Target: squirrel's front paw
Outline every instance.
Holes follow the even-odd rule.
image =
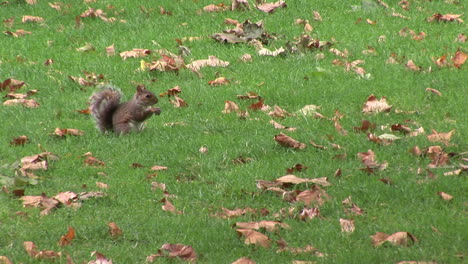
[[[160,107],[152,107],[148,110],[151,112],[156,115],[160,115],[161,111]]]

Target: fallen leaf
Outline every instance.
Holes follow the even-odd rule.
[[[314,20],[322,22],[321,21],[323,20],[319,12],[314,10],[313,12]]]
[[[251,214],[255,214],[256,212],[256,210],[251,208],[237,208],[233,210],[230,210],[226,208],[222,207],[222,209],[221,207],[222,213],[219,213],[213,216],[217,216],[223,218],[232,218],[239,217],[246,214],[250,213]]]
[[[285,223],[274,221],[268,221],[262,220],[264,221],[256,222],[236,222],[236,227],[242,229],[249,229],[258,230],[262,228],[267,229],[265,230],[271,232],[277,230],[277,226],[281,227],[282,228],[290,228],[290,226]]]
[[[68,135],[77,136],[82,136],[84,135],[84,131],[77,129],[64,129],[56,128],[53,134],[51,134],[60,137],[64,137]]]
[[[271,245],[271,240],[265,235],[259,232],[255,231],[251,229],[236,229],[237,232],[239,236],[243,236],[245,239],[244,241],[246,245],[253,244],[261,246],[265,248],[269,248]]]
[[[105,167],[105,163],[103,161],[99,160],[91,155],[93,154],[89,152],[83,155],[84,156],[85,156],[84,164],[88,166],[90,166],[99,167],[97,166]]]
[[[421,69],[421,67],[417,66],[412,60],[408,60],[408,61],[405,66],[409,69],[413,71],[420,71]]]
[[[10,99],[12,100],[7,100],[3,102],[3,105],[8,106],[14,106],[21,105],[27,108],[36,108],[40,106],[39,102],[38,104],[34,99]]]
[[[0,256],[0,263],[7,264],[13,264],[13,263],[8,257],[4,256]],[[236,264],[243,264],[241,263],[248,264],[255,264],[255,262],[250,263],[248,262],[241,262]]]
[[[442,96],[442,93],[439,91],[435,89],[431,88],[426,88],[426,91],[429,92],[433,93],[439,96]]]
[[[229,9],[229,6],[228,6],[223,3],[221,3],[217,5],[213,4],[208,5],[204,7],[203,6],[203,11],[206,12],[221,12]]]
[[[316,185],[312,185],[311,189],[303,191],[298,194],[295,199],[296,202],[302,202],[307,206],[315,205],[317,206],[321,206],[327,201],[331,199],[331,198],[326,192]]]
[[[438,195],[444,200],[448,201],[453,199],[453,196],[448,194],[444,192],[437,192],[437,196]]]
[[[283,109],[276,105],[274,106],[274,110],[268,113],[269,116],[280,118],[286,118],[284,117],[288,116],[292,115]]]
[[[231,9],[232,11],[237,10],[250,10],[250,6],[248,0],[232,0]]]
[[[107,56],[114,56],[115,54],[115,47],[113,43],[112,45],[111,45],[107,47],[106,48],[106,52]]]
[[[214,56],[208,56],[208,59],[204,60],[198,60],[194,61],[191,63],[186,65],[187,68],[195,72],[198,72],[201,68],[206,67],[225,67],[229,66],[230,63],[226,61],[223,61]]]
[[[27,143],[29,142],[29,140],[27,136],[21,135],[23,136],[21,136],[14,138],[11,142],[10,140],[10,145],[18,146],[22,146]]]
[[[9,89],[11,93],[18,89],[25,85],[25,82],[10,78],[9,78],[4,81],[0,83],[0,91],[2,91],[6,89]]]
[[[157,165],[153,166],[151,168],[152,171],[157,171],[168,170],[168,167],[164,166]]]
[[[440,133],[433,129],[432,132],[432,134],[428,135],[427,134],[427,139],[432,142],[441,142],[448,146],[449,143],[451,138],[455,131],[455,129],[452,130],[446,133]]]
[[[93,51],[95,50],[94,46],[90,43],[86,43],[84,46],[77,48],[76,47],[76,51],[81,52],[88,52]]]
[[[301,248],[295,248],[286,246],[288,245],[282,246],[280,244],[279,248],[280,247],[277,251],[277,253],[284,252],[289,252],[293,254],[293,255],[297,255],[305,253],[310,253],[318,257],[322,257],[325,255],[317,249],[311,245],[307,245]]]
[[[226,85],[230,83],[230,82],[227,78],[223,77],[219,77],[214,80],[209,81],[208,84],[212,86]]]
[[[328,181],[328,177],[314,178],[300,178],[294,175],[286,175],[274,180],[277,182],[284,184],[292,184],[311,183],[315,183],[326,187],[331,185]]]
[[[123,233],[123,232],[118,225],[114,222],[110,222],[107,224],[109,228],[109,234],[113,237],[118,237],[122,235]]]
[[[408,246],[418,241],[416,237],[410,233],[408,232],[398,232],[391,235],[388,235],[384,233],[378,232],[377,233],[372,236],[371,235],[373,245],[376,247],[380,246],[386,242],[388,242],[394,245]]]
[[[161,248],[159,249],[157,254],[153,254],[149,256],[146,258],[146,262],[150,262],[151,263],[155,260],[160,257],[177,258],[190,262],[196,262],[197,258],[197,255],[193,247],[181,244],[175,244],[165,243],[167,244],[163,244]]]
[[[204,154],[208,152],[208,148],[204,146],[202,146],[201,148],[200,146],[199,152],[203,154]]]
[[[46,259],[53,260],[57,259],[61,257],[61,252],[57,252],[49,250],[45,250],[37,251],[37,247],[34,242],[30,241],[25,241],[24,243],[23,241],[23,246],[28,255],[33,258],[38,259]]]
[[[391,110],[392,106],[387,104],[386,97],[382,97],[379,101],[373,94],[368,97],[366,102],[365,102],[363,107],[362,112],[367,113],[371,113],[388,112]]]
[[[91,256],[95,256],[96,258],[96,260],[93,260],[87,263],[88,264],[112,264],[112,260],[107,258],[106,256],[102,254],[97,251],[93,251],[91,254]]]
[[[129,51],[120,52],[119,55],[123,60],[126,60],[128,58],[135,58],[144,57],[149,55],[152,54],[152,51],[148,49],[133,49]],[[111,48],[113,46],[112,44]],[[107,48],[106,49],[107,51]]]
[[[175,107],[177,108],[188,107],[188,103],[187,105],[186,101],[179,97],[175,95],[174,94],[174,99],[170,99],[172,100],[170,101],[174,106]]]
[[[246,257],[241,257],[243,258],[240,258],[230,264],[256,264],[256,262]],[[10,264],[8,263],[7,263],[5,264]]]
[[[272,121],[271,119],[269,123],[273,125],[276,129],[279,129],[289,131],[294,131],[297,129],[292,127],[287,127],[280,124],[273,120]]]
[[[460,18],[462,15],[463,14],[457,15],[459,14],[447,14],[443,15],[439,13],[435,13],[430,17],[426,19],[429,22],[435,21],[440,22],[456,22],[463,23],[464,21]]]
[[[452,59],[452,63],[453,62],[455,67],[457,68],[461,68],[461,67],[465,62],[468,57],[468,54],[464,52],[463,52],[458,49],[455,55]]]
[[[44,23],[45,21],[42,17],[36,16],[29,16],[27,15],[22,17],[22,23],[32,22],[39,23]]]
[[[28,35],[33,33],[32,32],[23,30],[24,29],[19,29],[14,32],[8,31],[4,31],[4,35],[5,34],[9,36],[17,37],[21,37],[28,34]]]
[[[257,5],[256,4],[256,8],[263,12],[271,14],[272,13],[278,8],[283,8],[287,7],[286,2],[281,0],[274,3],[265,3]]]
[[[284,147],[288,147],[298,149],[303,149],[307,147],[306,144],[300,142],[282,133],[278,134],[280,135],[275,135],[274,138],[275,141],[280,145]]]
[[[365,132],[374,130],[376,128],[376,124],[369,122],[371,121],[366,120],[362,120],[361,125],[360,127],[355,126],[354,129],[355,132]]]
[[[75,231],[73,227],[68,227],[68,231],[65,235],[61,236],[60,241],[59,239],[58,245],[62,247],[69,245],[70,245],[75,236]]]
[[[101,182],[96,182],[96,186],[100,189],[108,189],[108,184]]]
[[[291,168],[286,169],[287,173],[291,173],[296,172],[294,171],[300,172],[304,171],[308,169],[308,167],[301,164],[296,164]]]
[[[451,163],[450,162],[448,154],[444,152],[442,148],[439,146],[431,146],[425,151],[431,161],[431,163],[427,166],[430,168],[435,168],[443,166],[444,166]]]
[[[316,207],[312,208],[304,208],[299,215],[299,219],[300,219],[303,221],[310,220],[320,216],[320,209]]]
[[[162,207],[163,210],[169,212],[176,214],[182,214],[183,212],[176,209],[176,207],[168,200],[169,199],[163,198],[160,202],[164,204]]]
[[[355,228],[354,220],[349,220],[340,218],[339,221],[340,219],[341,232],[351,233],[354,232]]]
[[[344,206],[344,211],[347,215],[348,214],[352,213],[358,215],[362,215],[364,214],[364,210],[363,210],[356,205],[356,204],[352,202],[351,196],[348,197],[342,201],[342,205]]]

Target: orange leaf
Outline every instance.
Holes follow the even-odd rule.
[[[68,230],[67,234],[66,234],[62,236],[61,237],[58,243],[58,245],[62,247],[65,246],[70,245],[75,236],[75,230],[71,227],[69,227]]]

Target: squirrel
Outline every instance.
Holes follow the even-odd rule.
[[[158,100],[154,93],[146,89],[145,85],[138,85],[135,93],[132,99],[127,102],[120,103],[122,93],[119,89],[111,85],[104,85],[101,91],[93,93],[89,99],[90,101],[90,112],[96,123],[97,128],[103,133],[107,133],[113,131],[119,135],[128,133],[132,131],[141,131],[144,127],[144,121],[154,114],[159,115],[162,110],[158,107],[151,107],[158,102]]]

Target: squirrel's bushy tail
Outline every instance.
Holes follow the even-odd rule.
[[[108,131],[112,130],[113,126],[112,120],[113,114],[119,105],[120,104],[121,92],[119,89],[109,85],[101,86],[101,91],[96,92],[89,98],[90,104],[90,111],[96,123],[97,128],[104,133]]]

